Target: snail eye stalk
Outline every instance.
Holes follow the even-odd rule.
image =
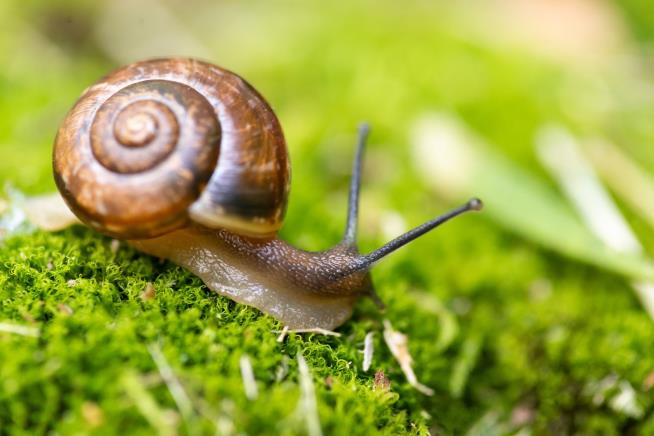
[[[370,129],[368,123],[362,123],[359,127],[356,154],[353,165],[349,193],[348,206],[348,210],[345,233],[342,242],[349,246],[356,247],[359,202],[361,179],[363,156],[365,147]]]
[[[479,211],[484,207],[481,199],[473,198],[466,203],[442,215],[424,223],[390,241],[386,244],[368,254],[359,256],[358,260],[345,274],[367,269],[374,263],[412,241],[453,218],[469,211]],[[359,128],[357,148],[353,166],[349,192],[347,221],[343,241],[345,245],[356,249],[357,226],[361,180],[363,155],[370,128],[367,123],[362,123]]]
[[[463,205],[458,207],[411,230],[401,235],[379,248],[368,254],[360,256],[361,263],[360,268],[366,268],[391,253],[449,220],[466,212],[473,211],[478,211],[483,208],[483,204],[481,200],[477,198],[473,198]]]

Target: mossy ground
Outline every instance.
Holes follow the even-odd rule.
[[[52,234],[37,232],[7,238],[0,246],[0,321],[36,327],[39,337],[0,333],[0,434],[132,434],[173,431],[191,434],[236,430],[250,434],[306,432],[305,416],[297,410],[300,396],[296,355],[303,354],[313,375],[322,430],[327,434],[426,433],[460,434],[467,431],[606,434],[654,432],[652,387],[654,324],[640,306],[625,280],[548,253],[502,230],[479,214],[459,219],[390,257],[373,271],[374,281],[389,310],[382,314],[368,301],[362,301],[338,337],[292,334],[282,343],[275,341],[281,325],[270,317],[209,292],[196,277],[169,263],[141,255],[125,244],[112,251],[111,240],[80,227]],[[293,162],[291,201],[282,237],[307,249],[323,249],[338,240],[344,220],[348,175],[358,121],[366,118],[373,126],[363,190],[361,246],[365,252],[385,241],[384,225],[400,214],[407,225],[416,224],[447,208],[415,176],[408,157],[408,131],[411,120],[426,110],[454,111],[514,160],[540,174],[531,147],[535,127],[552,119],[585,130],[599,129],[638,145],[654,138],[654,132],[637,121],[651,118],[651,111],[617,119],[598,112],[585,100],[570,110],[571,99],[593,94],[604,85],[594,75],[566,69],[523,51],[498,48],[457,27],[458,12],[417,2],[407,6],[374,2],[296,5],[289,2],[215,5],[199,0],[189,3],[160,1],[212,55],[208,59],[243,74],[272,102],[284,126]],[[5,55],[0,74],[0,179],[30,194],[52,191],[49,146],[60,121],[81,90],[119,62],[106,31],[98,31],[109,8],[101,2],[9,2],[0,3],[0,51]],[[418,378],[437,392],[430,398],[410,387],[381,339],[383,318],[408,335]],[[192,412],[182,414],[147,347],[159,347],[193,403]],[[625,8],[643,44],[654,36],[642,2],[630,1]],[[260,392],[256,400],[246,399],[239,364],[242,355],[248,354]],[[368,331],[376,331],[373,367],[367,374],[361,370],[363,339]],[[633,388],[635,411],[622,409],[613,403],[626,383]],[[648,168],[654,168],[653,147],[631,148]],[[390,391],[374,389],[374,372],[382,368],[391,382]],[[145,301],[140,295],[149,281],[155,285],[155,298]],[[146,45],[141,56],[171,55],[165,46],[156,51]],[[195,54],[192,46],[174,48],[176,54]],[[150,23],[147,12],[140,11],[145,29]],[[645,225],[631,216],[639,231]]]

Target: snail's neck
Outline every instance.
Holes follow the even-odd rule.
[[[370,288],[368,269],[363,269],[355,272],[360,260],[355,247],[339,244],[327,250],[314,252],[299,249],[276,237],[264,240],[249,238],[234,234],[220,229],[215,235],[231,250],[243,258],[253,261],[263,269],[281,277],[285,277],[308,291],[341,295],[348,295],[368,293]]]

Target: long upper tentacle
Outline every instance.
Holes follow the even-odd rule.
[[[344,243],[351,246],[356,246],[358,215],[360,190],[361,182],[362,164],[365,145],[369,134],[370,128],[367,123],[362,123],[359,127],[357,148],[355,158],[353,164],[349,193],[347,218],[345,232],[343,240]]]

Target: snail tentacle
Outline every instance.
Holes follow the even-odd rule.
[[[360,194],[363,160],[363,156],[370,129],[368,123],[362,123],[359,127],[355,159],[354,158],[349,192],[347,218],[343,242],[347,245],[355,247],[357,235],[359,200]]]

